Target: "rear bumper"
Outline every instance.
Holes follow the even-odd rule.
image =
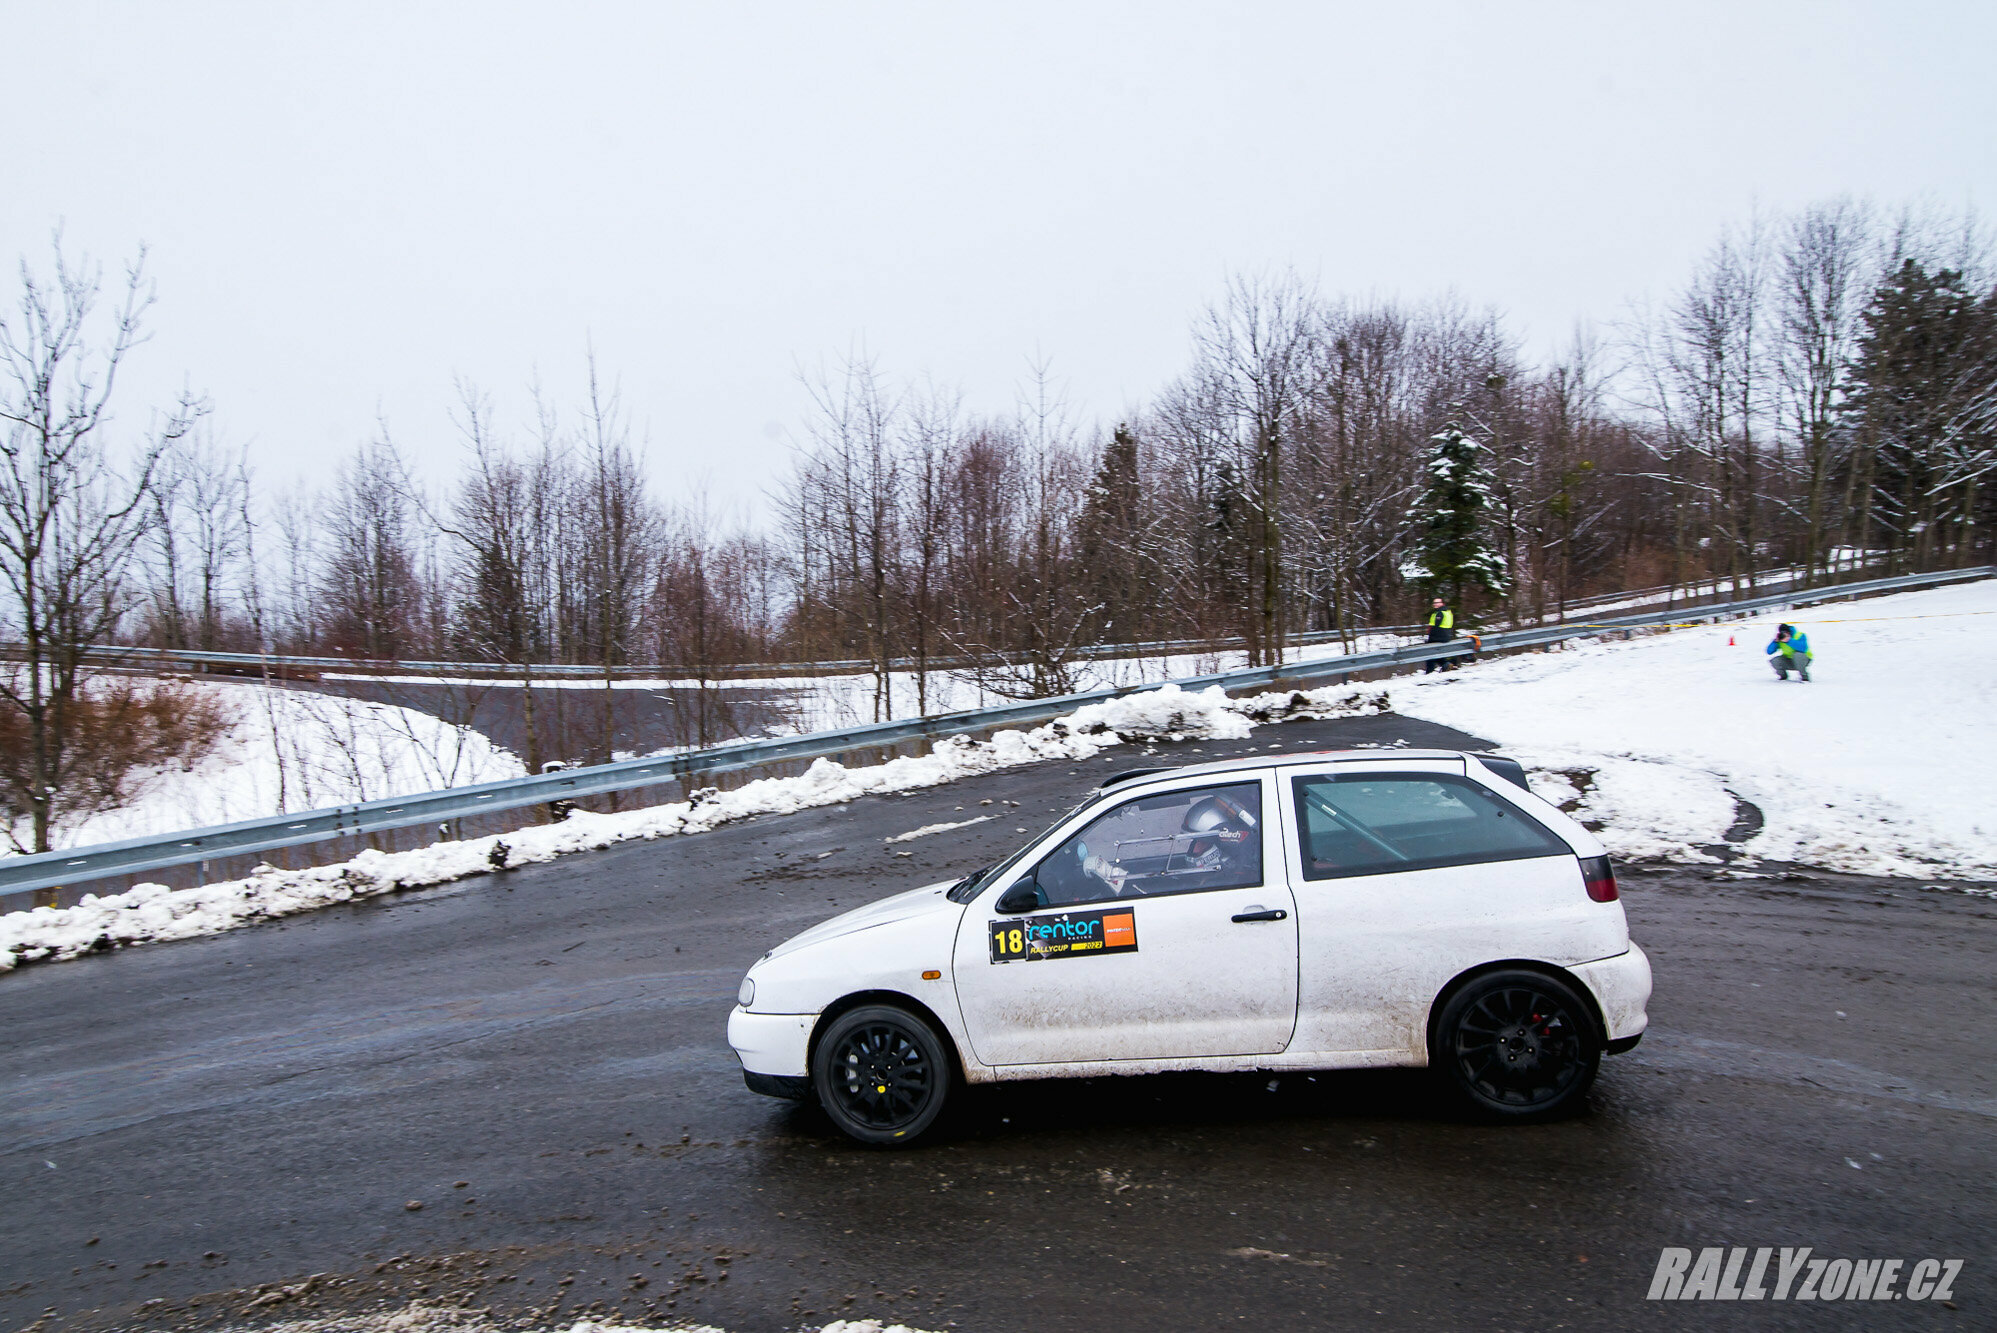
[[[817,1020],[816,1014],[760,1014],[748,1012],[737,1005],[729,1017],[728,1039],[746,1073],[784,1078],[806,1079],[809,1075],[808,1052],[810,1036]]]
[[[1605,1024],[1608,1053],[1618,1053],[1630,1049],[1647,1027],[1647,1005],[1652,989],[1652,975],[1647,956],[1633,943],[1626,953],[1568,969],[1590,989],[1599,1006]]]

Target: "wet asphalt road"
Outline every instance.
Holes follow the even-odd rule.
[[[1262,1078],[1157,1077],[974,1090],[933,1146],[889,1155],[852,1148],[816,1114],[747,1093],[722,1031],[743,967],[771,944],[836,910],[983,864],[1141,753],[1124,746],[1102,757],[632,846],[210,938],[23,970],[0,978],[0,1328],[42,1328],[187,1327],[421,1299],[483,1306],[503,1321],[562,1327],[589,1311],[771,1331],[860,1316],[963,1329],[1729,1326],[1991,1328],[1997,1108],[1996,902],[1904,884],[1830,877],[1727,879],[1688,869],[1625,875],[1626,908],[1659,977],[1651,1034],[1636,1053],[1607,1061],[1587,1115],[1558,1125],[1497,1130],[1451,1119],[1410,1071]],[[1804,1244],[1829,1257],[1965,1258],[1954,1304],[1666,1306],[1643,1300],[1661,1246]],[[1253,747],[1468,740],[1388,716],[1259,729]],[[884,836],[981,812],[992,822],[888,849]],[[1160,763],[1221,756],[1249,745],[1162,746]],[[289,1298],[274,1285],[327,1275]]]

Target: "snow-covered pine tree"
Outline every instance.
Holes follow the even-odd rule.
[[[1503,557],[1488,539],[1486,524],[1495,482],[1484,461],[1484,447],[1453,422],[1431,438],[1431,447],[1423,463],[1424,483],[1421,495],[1406,516],[1413,533],[1411,546],[1399,569],[1403,578],[1434,594],[1446,591],[1451,600],[1460,600],[1466,589],[1476,587],[1497,598],[1509,595],[1511,579]]]

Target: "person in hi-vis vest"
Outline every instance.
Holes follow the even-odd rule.
[[[1765,651],[1778,678],[1787,681],[1790,670],[1796,670],[1801,681],[1807,683],[1811,681],[1810,668],[1813,658],[1807,635],[1792,625],[1784,623],[1778,626],[1775,638],[1767,646]]]
[[[1427,641],[1431,643],[1449,642],[1455,638],[1454,615],[1443,598],[1438,597],[1433,600],[1433,608],[1427,619]],[[1448,660],[1431,658],[1425,664],[1424,673],[1431,673],[1439,669],[1450,669],[1451,664]]]

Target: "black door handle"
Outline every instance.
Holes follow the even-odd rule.
[[[1287,919],[1287,911],[1279,909],[1250,910],[1231,917],[1233,923],[1242,923],[1278,921]]]

